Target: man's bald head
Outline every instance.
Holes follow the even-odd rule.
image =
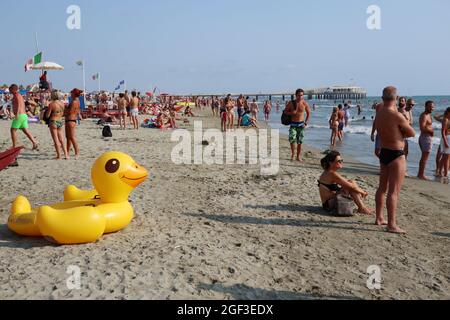
[[[383,91],[383,101],[388,102],[397,100],[398,94],[398,89],[392,86],[388,86],[390,87],[386,87]]]

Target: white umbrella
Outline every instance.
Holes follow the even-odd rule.
[[[39,86],[39,84],[35,84],[33,85],[32,85],[30,89],[29,90],[29,91],[35,93],[33,92],[38,92],[40,91]]]
[[[56,63],[50,62],[41,62],[41,63],[34,65],[30,67],[33,70],[64,70],[64,67]]]

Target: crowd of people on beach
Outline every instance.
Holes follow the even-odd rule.
[[[44,88],[37,92],[29,92],[25,94],[21,94],[17,85],[13,84],[8,88],[8,94],[0,95],[0,119],[12,121],[11,130],[12,148],[18,147],[17,132],[21,130],[33,144],[33,150],[39,150],[38,143],[31,133],[29,127],[29,123],[44,124],[48,126],[55,148],[57,160],[70,158],[70,154],[73,149],[75,159],[79,158],[80,150],[76,135],[77,126],[84,120],[91,118],[97,119],[99,125],[106,126],[112,126],[116,125],[122,130],[133,129],[138,131],[140,127],[164,129],[179,129],[179,122],[189,123],[188,117],[195,117],[192,106],[199,102],[193,104],[189,98],[173,97],[161,97],[158,102],[148,96],[144,97],[136,91],[113,94],[105,92],[91,93],[85,93],[78,89],[73,89],[68,95],[56,90],[51,91]],[[139,115],[150,117],[140,123]],[[81,107],[83,101],[85,108]],[[182,103],[181,108],[178,103]]]
[[[414,120],[412,111],[415,105],[414,100],[398,96],[398,90],[394,87],[386,87],[383,92],[383,102],[375,105],[376,115],[373,126],[372,135],[372,140],[375,144],[375,155],[379,158],[380,166],[380,183],[376,195],[376,225],[387,226],[389,232],[402,234],[407,233],[397,225],[397,207],[404,180],[407,175],[407,159],[409,147],[409,139],[415,137],[416,133],[413,127]],[[319,179],[320,194],[324,209],[328,211],[338,210],[340,196],[346,196],[352,199],[358,207],[358,212],[364,214],[372,214],[371,210],[366,207],[364,200],[369,194],[360,188],[354,181],[349,181],[342,177],[338,172],[343,166],[344,161],[338,151],[329,151],[322,161],[322,166],[325,171]],[[419,142],[422,153],[418,178],[424,180],[428,180],[424,173],[433,145],[432,139],[435,135],[432,115],[435,105],[434,101],[426,101],[424,111],[420,117],[420,135]],[[436,116],[434,120],[442,122],[441,141],[436,160],[436,177],[447,177],[450,164],[450,108],[448,108],[443,115]],[[330,127],[332,131],[331,145],[334,146],[337,138],[342,139],[341,131],[346,126],[344,110],[341,105],[334,109],[330,119]],[[388,211],[388,221],[384,217],[385,203]],[[298,96],[297,100],[300,104],[302,96]]]
[[[5,119],[12,119],[11,136],[13,147],[17,147],[17,131],[21,130],[33,144],[33,150],[38,150],[38,143],[29,131],[29,117],[36,117],[48,125],[55,147],[56,159],[69,159],[72,148],[76,159],[80,153],[78,142],[76,138],[76,128],[83,116],[79,97],[83,96],[86,107],[84,112],[92,115],[99,112],[99,124],[116,124],[122,130],[126,130],[129,124],[134,130],[140,130],[139,115],[149,115],[154,118],[143,121],[145,125],[161,129],[177,129],[179,121],[189,122],[185,117],[195,117],[193,108],[203,109],[211,108],[213,117],[220,118],[222,132],[232,131],[238,128],[257,128],[260,111],[257,101],[241,95],[234,100],[230,94],[224,97],[194,98],[162,96],[157,103],[152,99],[142,97],[140,93],[134,91],[130,94],[126,91],[117,95],[104,92],[93,94],[85,94],[79,89],[73,89],[69,95],[63,95],[56,91],[44,91],[37,95],[29,94],[26,99],[20,94],[18,85],[12,85],[9,89],[10,94],[3,98],[0,116]],[[396,87],[386,87],[383,92],[383,102],[374,104],[376,112],[373,125],[372,139],[375,144],[375,154],[380,160],[380,183],[376,196],[376,225],[388,225],[388,231],[396,233],[405,233],[396,222],[397,204],[404,180],[407,175],[407,163],[409,147],[409,139],[415,137],[413,110],[415,103],[413,99],[399,97]],[[332,133],[331,140],[331,149],[321,161],[324,172],[318,180],[321,200],[326,211],[338,210],[342,196],[352,200],[357,206],[360,214],[370,215],[374,212],[363,203],[369,194],[355,182],[346,179],[338,173],[343,167],[344,161],[340,153],[333,150],[337,140],[344,140],[344,128],[349,126],[351,102],[334,107],[329,122]],[[309,123],[316,105],[311,108],[305,98],[305,91],[298,88],[293,99],[286,104],[283,115],[289,119],[289,140],[291,147],[291,160],[303,163],[302,148]],[[426,180],[424,173],[432,148],[432,139],[435,135],[433,122],[434,101],[427,101],[424,110],[419,119],[421,132],[419,142],[422,153],[418,178]],[[448,177],[450,161],[450,107],[441,115],[437,115],[434,120],[442,122],[441,141],[437,158],[436,176]],[[272,111],[272,101],[265,101],[263,105],[264,121],[269,122]],[[383,213],[386,201],[389,221],[385,220]],[[280,113],[280,103],[276,102],[276,111]],[[358,106],[358,114],[362,113],[362,107]],[[65,128],[65,140],[63,134]]]

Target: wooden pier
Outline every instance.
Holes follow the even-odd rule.
[[[335,101],[354,100],[358,101],[367,98],[367,94],[366,90],[360,87],[352,86],[334,86],[330,87],[319,88],[309,89],[305,89],[305,95],[306,99],[311,100],[330,100]],[[296,92],[282,92],[280,93],[241,93],[246,97],[254,98],[258,101],[260,97],[269,97],[269,100],[272,101],[274,97],[281,97],[284,102],[287,99],[293,100]],[[188,95],[191,97],[199,97],[203,98],[212,97],[225,97],[228,93],[222,94],[201,94],[193,95],[195,94]],[[232,97],[237,97],[241,94],[232,93],[231,94]]]

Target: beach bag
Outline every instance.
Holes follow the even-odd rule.
[[[288,115],[286,112],[287,107],[283,112],[281,119],[281,123],[286,126],[290,126],[292,123],[292,116]],[[295,109],[296,111],[297,107],[295,100],[292,100],[291,102],[295,107],[294,111]]]
[[[345,197],[345,196],[339,194],[336,198],[336,206],[335,215],[339,217],[352,217],[356,214],[354,214],[355,205],[353,199]]]
[[[46,115],[48,108],[45,108],[43,112],[43,117],[42,121],[47,125],[51,124],[50,123],[50,117],[46,117]]]
[[[103,129],[102,134],[104,138],[111,138],[113,137],[111,127],[109,126],[105,126]]]

